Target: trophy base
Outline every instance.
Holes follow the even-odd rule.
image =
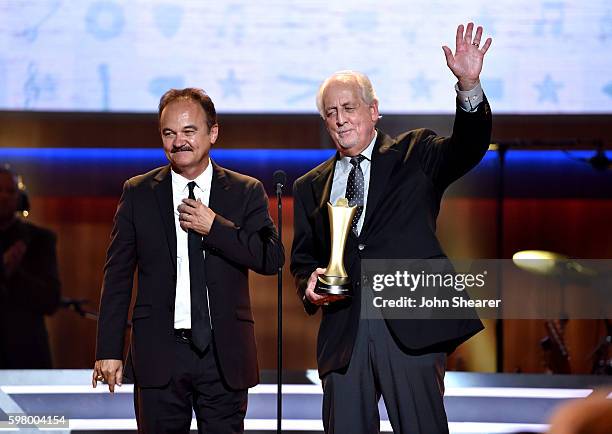
[[[314,291],[316,294],[323,295],[337,295],[341,296],[352,297],[352,287],[349,277],[341,277],[321,275],[317,280],[317,284]]]

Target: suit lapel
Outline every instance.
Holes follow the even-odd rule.
[[[372,155],[370,178],[366,211],[360,237],[364,237],[367,232],[369,224],[383,195],[384,191],[397,159],[400,154],[394,146],[395,142],[393,139],[379,130],[379,135],[375,144],[375,148]]]
[[[228,198],[227,190],[231,188],[231,183],[228,178],[225,169],[210,160],[208,160],[212,163],[213,173],[211,183],[211,188],[208,206],[213,211],[221,216],[228,217],[230,213],[226,211],[226,206],[230,206],[231,202]],[[216,286],[216,282],[215,277],[219,275],[215,273],[214,264],[210,262],[210,251],[206,250],[205,260],[206,274],[206,281],[209,291]],[[215,298],[212,295],[210,299],[212,303]]]
[[[336,158],[336,154],[326,161],[318,174],[311,182],[312,188],[316,203],[320,209],[327,211],[326,205],[329,200],[331,191]]]
[[[314,198],[314,202],[317,206],[315,213],[319,213],[322,219],[323,225],[321,236],[325,243],[329,243],[330,232],[328,211],[327,206],[330,197],[337,154],[334,154],[331,158],[326,161],[318,173],[311,182],[311,186]]]
[[[176,234],[172,188],[172,178],[170,172],[170,167],[169,165],[164,168],[154,177],[153,184],[153,188],[159,209],[163,222],[164,229],[174,269],[176,273],[176,258],[177,254],[176,239]]]
[[[211,184],[211,188],[208,207],[220,215],[226,215],[224,209],[227,202],[225,193],[230,187],[230,183],[227,177],[225,170],[220,166],[210,160],[212,164],[213,172]]]

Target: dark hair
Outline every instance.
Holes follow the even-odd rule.
[[[9,164],[2,164],[0,167],[0,175],[9,175],[12,179],[18,195],[17,207],[17,211],[23,212],[26,217],[27,213],[30,209],[30,203],[29,199],[25,185],[22,180],[21,176],[14,171]]]
[[[214,104],[211,99],[202,89],[196,88],[187,88],[183,89],[170,89],[161,97],[158,108],[158,113],[159,119],[161,119],[161,115],[164,108],[170,103],[181,99],[186,100],[190,100],[194,102],[199,103],[205,112],[207,125],[209,129],[217,123],[217,116]]]

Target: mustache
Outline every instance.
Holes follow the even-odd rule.
[[[176,153],[186,151],[193,151],[192,147],[188,145],[184,145],[178,148],[173,148],[171,151],[171,153]]]

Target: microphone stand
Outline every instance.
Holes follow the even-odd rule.
[[[497,296],[500,300],[502,296],[502,286],[503,282],[502,273],[503,268],[501,264],[501,260],[504,252],[504,213],[505,185],[505,169],[506,155],[509,145],[500,143],[497,148],[499,163],[499,169],[497,182],[496,215],[497,224],[496,227],[496,257],[498,261],[497,274]],[[498,309],[498,316],[495,321],[496,349],[496,372],[500,373],[504,373],[504,322],[501,313],[501,309]]]
[[[278,315],[277,320],[277,431],[278,434],[282,434],[282,379],[283,365],[282,342],[282,276],[283,268],[281,264],[278,269],[277,274],[277,311]],[[283,187],[286,182],[286,174],[283,170],[278,170],[273,174],[277,204],[277,211],[278,233],[279,239],[282,244],[282,191]]]

